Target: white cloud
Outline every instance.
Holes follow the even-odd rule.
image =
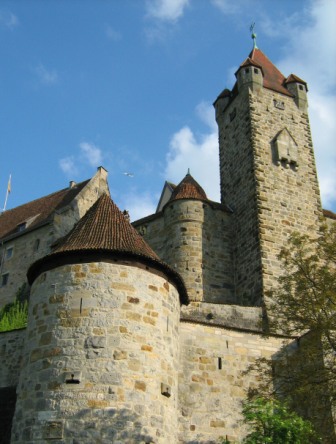
[[[108,25],[106,25],[105,29],[105,33],[108,38],[109,39],[115,42],[120,41],[122,37],[121,33],[115,30],[112,26]]]
[[[103,155],[101,149],[95,145],[91,143],[87,142],[83,142],[79,144],[80,153],[77,155],[71,155],[63,158],[59,160],[59,165],[64,174],[69,178],[73,178],[79,175],[79,173],[89,165],[91,167],[97,167],[102,165],[102,161]]]
[[[242,0],[234,0],[236,1],[230,0],[212,0],[213,5],[219,9],[222,13],[227,14],[235,14],[239,12],[240,13]],[[245,3],[245,1],[242,2]]]
[[[59,160],[59,165],[62,171],[69,177],[73,175],[74,176],[78,174],[78,171],[75,165],[75,161],[73,157],[74,156],[68,156],[70,157],[63,158]]]
[[[295,27],[291,26],[286,34],[289,39],[289,46],[286,57],[276,63],[285,76],[292,72],[307,81],[309,90],[308,96],[309,104],[309,113],[316,160],[319,177],[322,200],[324,208],[336,208],[336,153],[335,149],[336,131],[335,123],[336,119],[336,40],[335,36],[336,22],[336,2],[332,0],[322,0],[309,3],[305,11],[306,17],[303,21],[304,27],[299,21]]]
[[[16,27],[18,26],[19,22],[18,18],[11,12],[9,10],[8,12],[4,11],[0,11],[0,27],[3,27],[12,30]]]
[[[257,18],[262,32],[274,41],[274,45],[280,43],[283,47],[285,56],[278,60],[273,59],[271,54],[267,54],[285,76],[294,73],[308,83],[309,114],[314,145],[316,162],[319,176],[320,188],[323,206],[326,208],[331,207],[336,211],[336,154],[335,150],[336,130],[336,72],[336,0],[311,0],[303,3],[301,10],[289,15],[280,17],[281,27],[279,23],[279,17],[275,18],[267,15],[267,12],[256,9]],[[212,4],[218,8],[225,14],[237,14],[245,11],[246,0],[212,0]],[[229,77],[232,78],[231,68]]]
[[[100,148],[95,145],[91,143],[86,142],[82,142],[79,146],[83,157],[86,162],[91,166],[96,167],[100,166],[102,163],[102,152]]]
[[[35,71],[41,83],[45,85],[53,85],[57,83],[58,81],[58,75],[56,71],[54,70],[47,69],[44,65],[40,63],[35,69]]]
[[[157,200],[150,192],[140,193],[134,191],[122,196],[119,203],[118,201],[118,205],[121,210],[126,209],[129,213],[131,221],[137,220],[141,218],[149,215],[155,213],[157,204]]]
[[[219,164],[218,147],[218,136],[214,116],[214,111],[211,105],[202,102],[196,109],[198,115],[203,122],[207,123],[209,127],[209,131],[196,137],[189,127],[184,127],[174,134],[171,140],[169,150],[166,159],[167,163],[165,171],[165,177],[170,181],[177,184],[182,180],[187,173],[187,169],[190,168],[190,173],[199,184],[203,187],[209,198],[216,201],[220,200]]]
[[[181,18],[183,14],[185,9],[189,5],[189,0],[147,0],[146,5],[148,16],[152,18],[157,19],[164,21],[170,22],[174,22]]]

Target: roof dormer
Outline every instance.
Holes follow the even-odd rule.
[[[252,58],[248,57],[240,66],[236,72],[235,75],[237,79],[239,93],[246,85],[253,91],[257,91],[261,89],[263,85],[263,79],[264,75],[263,71],[262,66],[253,60]]]
[[[299,109],[306,113],[308,108],[307,92],[308,90],[307,83],[294,74],[290,74],[285,81],[285,85],[290,93],[294,96],[295,102]]]

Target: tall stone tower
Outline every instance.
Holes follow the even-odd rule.
[[[32,286],[23,366],[17,391],[18,395],[11,443],[42,443],[52,440],[65,444],[75,443],[114,442],[164,443],[177,441],[178,395],[177,380],[179,353],[179,326],[180,304],[187,302],[187,294],[181,277],[158,258],[107,195],[103,195],[51,253],[33,264],[29,269],[28,277]]]
[[[317,229],[322,212],[309,121],[307,111],[307,83],[291,73],[286,79],[266,56],[255,46],[248,57],[239,67],[235,75],[237,80],[232,90],[225,89],[218,97],[214,103],[219,132],[221,192],[221,200],[232,209],[232,230],[234,269],[235,299],[237,304],[246,305],[259,305],[265,303],[265,293],[275,285],[281,272],[281,263],[277,257],[282,247],[286,246],[290,234],[295,231],[313,234]]]

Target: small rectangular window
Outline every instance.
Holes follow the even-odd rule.
[[[1,278],[1,286],[6,286],[8,282],[9,277],[9,273],[6,273],[2,275]]]
[[[21,231],[25,230],[26,226],[26,222],[22,223],[17,226],[17,231],[19,232],[23,232]]]
[[[6,249],[5,259],[8,260],[13,256],[13,247],[10,247]]]
[[[40,239],[36,239],[34,243],[34,251],[38,251],[40,244]]]

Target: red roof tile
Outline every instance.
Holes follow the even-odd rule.
[[[323,215],[327,218],[328,218],[336,220],[336,214],[329,210],[323,209]]]
[[[292,96],[292,94],[287,90],[285,86],[285,78],[283,75],[275,66],[264,54],[262,51],[257,48],[254,48],[249,55],[249,57],[253,62],[255,64],[259,65],[262,69],[264,77],[263,82],[263,86],[274,91],[279,92],[286,95]]]
[[[290,74],[285,81],[285,84],[292,83],[301,83],[305,85],[308,92],[307,84],[306,82],[294,74]]]
[[[107,195],[103,194],[88,211],[69,233],[62,239],[58,243],[50,255],[62,252],[90,250],[96,250],[123,251],[142,256],[146,256],[152,259],[159,260],[156,254],[133,227],[125,216]]]
[[[131,259],[145,263],[161,271],[175,283],[179,291],[181,303],[188,304],[188,296],[181,276],[161,260],[140,235],[125,216],[105,193],[95,203],[66,236],[59,241],[50,254],[32,264],[27,274],[30,285],[41,272],[69,263],[97,261],[117,257]]]
[[[3,212],[0,216],[0,239],[2,239],[15,234],[18,233],[18,226],[23,223],[28,222],[27,230],[33,229],[49,221],[54,211],[63,207],[70,203],[89,181],[89,180],[77,184],[71,188],[67,188],[35,200],[15,208]]]
[[[182,181],[178,184],[174,190],[170,199],[170,202],[174,200],[183,199],[189,199],[208,200],[205,192],[203,189],[192,176],[188,173]]]

